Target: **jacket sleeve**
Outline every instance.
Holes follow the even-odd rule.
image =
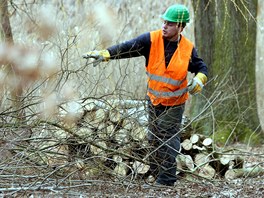
[[[206,65],[203,60],[199,57],[196,49],[194,48],[193,47],[191,59],[189,64],[188,71],[192,72],[190,73],[195,73],[195,75],[199,72],[200,72],[206,75],[207,77],[208,75],[208,69]]]
[[[109,51],[110,55],[110,59],[118,59],[135,57],[142,56],[148,57],[150,49],[150,43],[151,45],[150,38],[150,33],[148,32],[149,33],[145,33],[133,39],[127,41],[120,44],[115,45],[108,48],[106,49]]]

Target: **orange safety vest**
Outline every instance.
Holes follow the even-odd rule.
[[[162,30],[159,30],[151,32],[150,31],[151,45],[148,63],[146,67],[146,71],[148,78],[148,89],[147,94],[150,98],[153,105],[156,106],[160,104],[166,106],[171,106],[183,104],[188,98],[187,78],[188,68],[189,63],[194,45],[187,39],[183,36],[182,36],[177,48],[172,57],[169,64],[166,69],[165,61],[164,46],[162,34]]]

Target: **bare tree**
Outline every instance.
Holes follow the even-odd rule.
[[[8,0],[3,0],[0,5],[0,11],[1,19],[0,17],[1,23],[1,39],[4,40],[4,41],[12,44],[13,42],[13,38],[12,31],[9,19],[8,6]]]
[[[14,43],[12,31],[12,29],[9,18],[8,5],[8,0],[3,0],[0,4],[0,20],[1,24],[0,31],[0,39],[7,45],[13,45]],[[11,96],[11,100],[13,101],[13,105],[17,114],[17,118],[20,120],[24,119],[23,118],[23,110],[21,109],[22,105],[22,100],[23,90],[21,86],[18,86],[12,90],[10,90]],[[19,74],[17,73],[12,69],[13,65],[8,63],[8,64],[4,66],[6,68],[6,72],[9,76],[10,75],[16,76],[16,78],[19,78]]]

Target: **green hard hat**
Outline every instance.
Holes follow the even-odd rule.
[[[163,15],[160,17],[164,20],[172,22],[187,23],[190,21],[189,12],[187,7],[183,5],[178,4],[168,7],[167,9]]]

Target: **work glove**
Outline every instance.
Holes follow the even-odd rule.
[[[90,51],[84,54],[82,57],[86,59],[93,58],[97,61],[108,61],[110,58],[110,54],[108,50],[103,50],[97,51],[99,50],[93,50],[95,51]]]
[[[188,90],[190,94],[194,95],[201,92],[203,88],[203,87],[207,81],[207,76],[204,74],[200,72],[190,81],[189,80],[188,86]]]

